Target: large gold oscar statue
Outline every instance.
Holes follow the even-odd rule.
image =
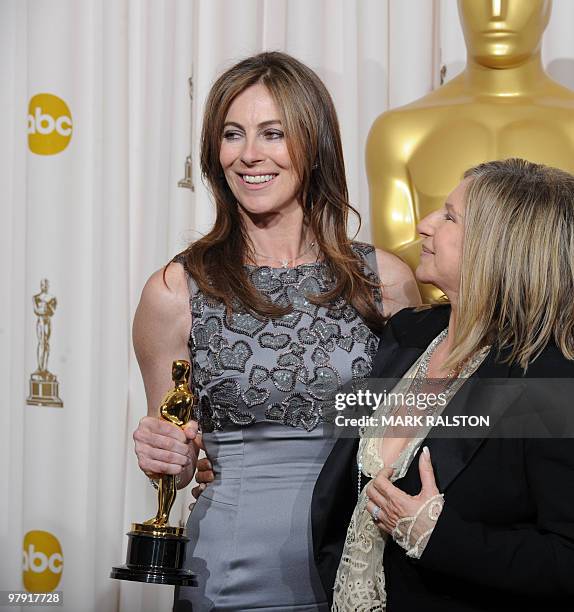
[[[373,124],[367,143],[367,172],[369,181],[373,238],[377,246],[397,253],[415,269],[420,250],[416,226],[421,218],[442,206],[447,195],[460,180],[465,169],[484,161],[518,156],[574,172],[574,92],[554,82],[543,69],[541,58],[541,40],[551,12],[551,0],[457,0],[467,49],[467,66],[463,72],[447,84],[409,105],[383,113]],[[424,298],[439,297],[439,293],[428,286],[422,286]]]

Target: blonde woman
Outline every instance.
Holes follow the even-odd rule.
[[[514,384],[491,397],[499,402],[497,421],[479,437],[440,439],[421,429],[409,437],[394,436],[386,429],[365,431],[356,457],[364,478],[373,479],[362,490],[353,512],[349,503],[358,484],[350,468],[356,447],[353,440],[338,441],[317,480],[312,509],[316,561],[327,593],[334,587],[333,611],[439,612],[573,610],[574,590],[574,439],[504,439],[497,428],[510,415],[517,416],[528,400],[528,390],[517,392]],[[477,380],[499,379],[570,378],[574,375],[574,177],[566,172],[516,159],[489,162],[471,169],[448,198],[443,209],[421,220],[422,256],[415,276],[442,289],[451,304],[427,309],[405,309],[391,318],[383,335],[371,375],[383,378],[402,377],[402,389],[440,384],[448,400],[442,414],[486,414],[490,404],[482,400]],[[395,413],[404,412],[405,406],[394,406]],[[570,408],[568,397],[557,399]]]

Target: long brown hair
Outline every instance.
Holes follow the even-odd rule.
[[[466,191],[465,226],[458,311],[453,350],[446,365],[460,363],[482,346],[492,343],[500,351],[507,348],[505,362],[518,364],[525,369],[552,340],[567,359],[574,359],[574,176],[564,171],[519,159],[508,159],[484,163],[468,170],[464,175],[469,181]]]
[[[216,80],[206,101],[201,142],[201,170],[215,200],[216,220],[211,231],[188,247],[184,253],[186,265],[201,291],[225,303],[228,309],[241,307],[263,317],[278,316],[289,312],[290,308],[276,305],[266,299],[252,284],[244,265],[252,251],[235,198],[225,179],[219,159],[224,124],[230,105],[237,96],[253,84],[261,83],[266,87],[281,112],[289,155],[301,184],[297,197],[304,210],[304,221],[324,258],[333,281],[329,291],[318,296],[308,296],[314,303],[327,305],[340,296],[354,307],[372,329],[381,329],[384,320],[373,299],[374,283],[365,276],[360,258],[353,250],[347,234],[348,212],[359,214],[348,201],[344,162],[338,121],[332,99],[319,77],[309,68],[291,56],[278,52],[266,52],[248,58],[230,68]]]

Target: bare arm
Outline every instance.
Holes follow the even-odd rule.
[[[376,249],[376,256],[379,275],[382,284],[383,302],[383,308],[386,316],[390,316],[407,307],[416,306],[421,304],[421,298],[415,278],[409,266],[397,256],[380,249]]]
[[[142,418],[133,435],[139,467],[150,477],[157,477],[164,474],[180,474],[179,488],[186,486],[192,479],[197,459],[197,424],[192,422],[183,430],[159,417],[159,405],[164,395],[173,385],[171,378],[171,366],[174,359],[189,359],[187,341],[191,323],[188,288],[182,264],[170,264],[166,270],[164,282],[162,269],[154,273],[145,285],[134,319],[133,328],[134,348],[144,383],[147,401],[147,416]]]

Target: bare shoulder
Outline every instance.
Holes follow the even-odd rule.
[[[399,257],[387,251],[377,248],[375,250],[379,275],[383,285],[403,280],[407,280],[414,277],[413,273],[409,266]]]
[[[155,271],[148,279],[142,291],[141,300],[147,304],[160,310],[165,308],[170,309],[176,307],[189,299],[189,290],[187,286],[187,280],[183,266],[179,263],[170,263],[165,267]]]
[[[167,317],[172,320],[186,313],[189,314],[189,292],[186,275],[181,263],[170,263],[164,268],[158,270],[152,274],[144,286],[138,307],[138,311],[144,311],[144,315],[148,313],[161,318]]]
[[[385,165],[381,163],[380,156],[387,162],[394,159],[402,159],[402,148],[396,146],[396,142],[402,142],[405,137],[404,130],[404,122],[401,113],[395,109],[384,112],[376,118],[369,132],[366,144],[367,156],[366,160],[367,166],[370,172],[381,172]]]
[[[409,266],[401,259],[397,256],[381,249],[376,248],[376,254],[377,266],[382,288],[384,310],[386,315],[391,315],[406,307],[420,305],[421,299],[417,284],[413,273]]]
[[[404,121],[405,123],[404,117],[405,113],[401,107],[385,111],[375,118],[368,137],[380,137],[395,134],[396,131],[402,132]]]

